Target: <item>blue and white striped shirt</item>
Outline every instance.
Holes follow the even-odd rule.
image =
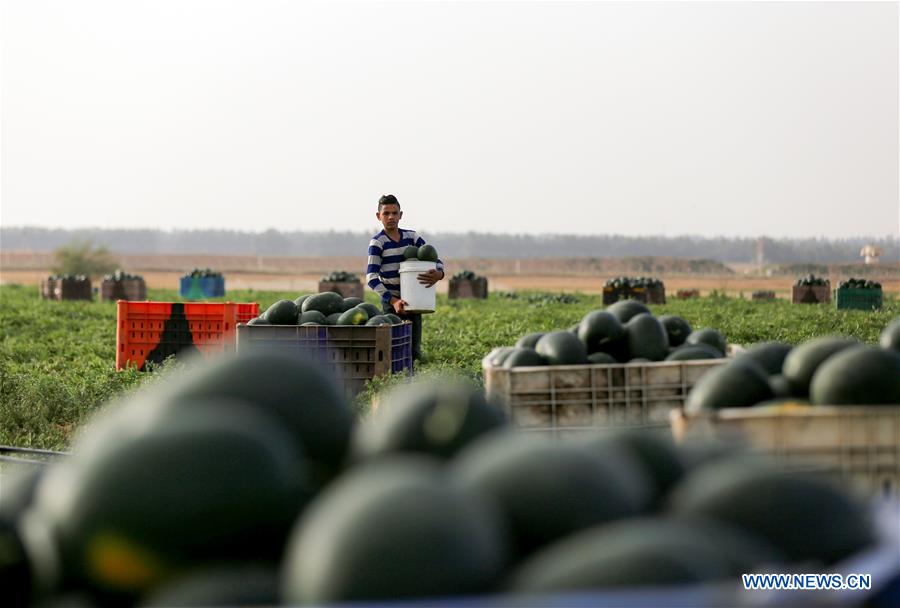
[[[368,263],[366,273],[366,279],[368,286],[379,294],[383,302],[389,302],[392,297],[400,297],[400,263],[404,261],[403,253],[406,247],[413,245],[421,248],[427,242],[413,230],[400,229],[401,237],[399,241],[394,241],[382,230],[371,239],[368,250]],[[442,262],[439,258],[435,267],[443,273],[444,267]]]

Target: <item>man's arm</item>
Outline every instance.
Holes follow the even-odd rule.
[[[382,262],[382,255],[383,249],[381,243],[376,239],[371,239],[368,251],[368,258],[366,274],[366,279],[368,286],[378,294],[383,302],[389,302],[391,298],[390,293],[380,279],[380,273]]]

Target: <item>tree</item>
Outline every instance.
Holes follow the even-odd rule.
[[[114,271],[119,265],[105,246],[96,246],[89,240],[85,241],[75,240],[68,244],[55,250],[56,264],[54,272],[58,274],[82,274],[95,278]]]

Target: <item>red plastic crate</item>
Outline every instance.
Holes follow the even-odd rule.
[[[259,307],[258,303],[235,303],[235,325],[241,323],[246,323],[250,320],[258,316],[259,316]]]
[[[204,356],[235,350],[236,339],[235,329],[237,324],[259,315],[259,303],[215,303],[131,301],[119,300],[117,304],[117,332],[116,370],[121,370],[132,365],[143,371],[148,362],[162,363],[169,356],[187,352],[198,352]]]

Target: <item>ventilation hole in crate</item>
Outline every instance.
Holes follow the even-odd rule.
[[[384,352],[380,350],[378,352],[378,361],[381,362],[384,360]]]

